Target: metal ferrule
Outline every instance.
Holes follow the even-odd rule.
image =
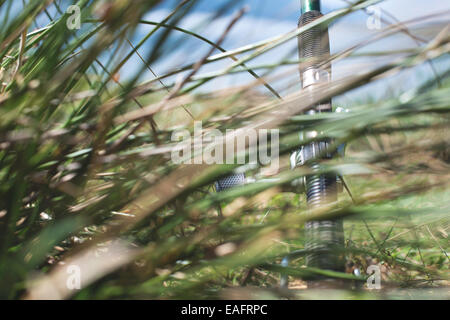
[[[321,11],[320,0],[301,0],[301,12],[304,13],[311,11]]]

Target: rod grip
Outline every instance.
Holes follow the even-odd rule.
[[[299,57],[301,60],[306,59],[314,59],[314,61],[301,63],[300,66],[300,73],[302,74],[309,69],[319,69],[329,71],[330,67],[323,64],[330,56],[330,46],[328,30],[328,26],[319,25],[298,35],[298,41]],[[323,15],[318,11],[313,10],[302,14],[297,25],[301,27],[306,25]]]

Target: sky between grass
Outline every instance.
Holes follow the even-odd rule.
[[[228,10],[226,14],[218,19],[205,23],[226,1],[204,1],[199,3],[188,17],[181,22],[180,27],[194,30],[211,40],[217,40],[238,8],[248,6],[249,10],[228,35],[222,46],[226,49],[232,49],[288,32],[295,28],[300,14],[300,0],[248,0],[236,1],[236,5]],[[329,29],[332,54],[336,53],[373,35],[378,30],[370,30],[367,26],[368,15],[363,12],[356,12],[332,24]],[[339,99],[341,101],[348,104],[355,100],[369,96],[375,96],[407,90],[430,77],[432,73],[429,65],[424,65],[410,71],[404,72],[388,81],[373,84]],[[422,16],[450,10],[450,1],[432,0],[426,2],[419,0],[387,0],[376,6],[387,11],[400,21],[419,20]],[[180,47],[176,46],[153,68],[159,74],[188,62],[193,62],[201,58],[209,48],[197,39],[193,39]],[[370,58],[361,58],[333,64],[333,78],[337,79],[353,74],[356,69],[361,70],[372,68],[387,60]],[[297,42],[293,40],[251,61],[248,65],[252,66],[276,63],[283,58],[297,59]],[[367,47],[362,51],[383,51],[417,47],[416,43],[403,33],[379,41]],[[213,81],[201,90],[211,90],[248,83],[253,80],[249,74],[242,74],[225,77]],[[147,14],[145,18],[154,21],[159,21],[169,14],[174,1],[167,1],[156,10]],[[346,7],[346,3],[341,0],[322,1],[323,13]],[[201,73],[223,69],[232,62],[225,60],[218,63],[207,65],[202,68]],[[450,66],[448,57],[435,62],[437,70],[442,70]],[[450,18],[448,11],[447,15],[440,19],[431,19],[428,24],[441,26]],[[437,31],[413,30],[424,39],[430,39]],[[299,78],[295,76],[273,85],[278,90],[282,91],[289,81],[295,81]],[[134,58],[127,66],[127,70],[133,70],[135,64],[140,62]],[[150,27],[141,27],[138,37],[143,37]],[[299,82],[283,94],[300,89]],[[382,18],[392,21],[391,17],[382,14]],[[285,70],[291,70],[296,67],[290,66]],[[283,73],[283,68],[278,69]]]
[[[222,46],[228,50],[232,49],[292,31],[296,27],[300,12],[300,0],[200,0],[190,13],[180,22],[179,27],[192,30],[213,41],[217,41],[237,10],[245,6],[249,9],[228,34]],[[418,30],[413,26],[410,31],[428,40],[436,35],[438,28],[448,23],[450,16],[450,1],[436,0],[386,0],[375,6],[389,13],[399,21],[421,20],[420,18],[430,14],[448,12],[441,19],[429,19],[429,30]],[[335,99],[339,104],[351,104],[361,99],[399,93],[415,86],[434,75],[428,63],[381,82],[377,82]],[[175,32],[164,55],[151,67],[159,76],[168,71],[198,60],[209,50],[209,45],[188,35]],[[331,52],[336,53],[364,40],[378,31],[367,28],[368,13],[360,11],[349,15],[333,23],[329,28]],[[385,58],[364,57],[333,63],[333,80],[354,74],[355,70],[365,71],[386,62]],[[283,59],[297,60],[297,41],[293,40],[251,61],[248,66],[274,64]],[[380,52],[417,47],[417,43],[404,34],[400,33],[391,37],[387,37],[364,48],[360,52]],[[210,91],[248,83],[254,80],[247,72],[218,78],[201,87],[201,91]],[[295,71],[295,66],[279,67],[278,72],[291,72],[283,81],[271,84],[284,96],[301,88]],[[145,20],[158,22],[165,18],[177,4],[177,0],[167,0],[145,15]],[[121,80],[131,78],[142,66],[142,62],[136,54],[121,70],[120,75]],[[322,0],[322,10],[324,14],[348,6],[344,0]],[[200,74],[220,70],[231,64],[232,60],[224,60],[201,67]],[[141,25],[131,41],[136,45],[154,26]],[[155,44],[158,31],[139,52],[145,57]],[[443,57],[434,63],[437,70],[444,70],[450,67],[450,59]],[[221,17],[211,20],[212,16],[226,3],[232,4]],[[45,26],[50,20],[43,13],[34,28]],[[140,80],[145,81],[155,77],[149,72],[145,72]],[[59,1],[61,8],[66,8],[75,1]],[[14,12],[20,10],[21,1],[14,1]],[[382,19],[393,21],[392,17],[382,13]],[[169,84],[177,79],[172,78],[164,81]],[[55,13],[54,8],[49,8],[50,13]],[[387,27],[382,22],[381,27]]]

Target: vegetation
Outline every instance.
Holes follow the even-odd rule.
[[[329,24],[357,10],[362,10],[379,1],[360,0],[347,8],[331,12],[310,25],[271,39],[228,51],[222,48],[223,41],[246,10],[239,10],[218,39],[205,39],[200,31],[186,30],[178,26],[200,1],[180,0],[165,19],[145,22],[144,15],[154,9],[160,1],[138,0],[91,1],[81,0],[75,3],[81,10],[81,29],[69,29],[67,23],[72,14],[66,12],[68,1],[23,1],[23,9],[14,11],[16,1],[0,0],[0,13],[3,23],[0,33],[1,88],[0,93],[0,297],[7,299],[61,298],[94,299],[316,298],[317,291],[305,288],[305,280],[316,274],[347,280],[345,287],[328,292],[327,297],[349,298],[448,297],[449,273],[449,139],[450,87],[449,70],[434,67],[435,73],[411,90],[388,94],[344,106],[351,112],[311,115],[301,113],[316,103],[389,78],[401,71],[448,60],[450,48],[448,24],[425,39],[414,35],[408,28],[425,29],[431,18],[386,26],[372,38],[331,56],[330,63],[374,54],[385,58],[383,63],[314,89],[310,96],[296,89],[292,94],[273,89],[288,74],[297,80],[298,63],[312,63],[284,57],[270,65],[257,65],[251,61],[287,42],[295,45],[297,35],[317,24]],[[280,169],[276,172],[264,171],[262,165],[238,167],[256,181],[216,194],[213,182],[238,168],[234,165],[177,165],[170,160],[173,132],[181,128],[193,132],[194,121],[202,121],[204,129],[259,128],[280,129]],[[288,155],[302,145],[325,137],[334,139],[333,147],[346,143],[346,155],[324,163],[323,172],[334,172],[344,177],[346,188],[340,193],[338,202],[316,210],[307,209],[304,195],[288,189],[291,182],[310,173],[307,165],[291,171]],[[303,249],[303,223],[309,218],[331,217],[345,217],[347,273],[339,273],[307,268],[301,251],[288,268],[279,267],[281,259],[289,252]],[[183,65],[149,80],[148,71],[173,49],[192,37],[210,46],[201,60]],[[400,51],[367,52],[361,48],[396,33],[405,33],[419,41],[417,47]],[[253,78],[246,85],[216,90],[201,90],[212,80],[249,72]],[[366,268],[373,263],[381,265],[383,290],[365,290]],[[67,284],[71,265],[81,269],[81,290],[74,290]],[[202,66],[229,60],[228,68],[203,74]],[[231,8],[241,9],[243,1],[229,1],[217,14],[217,18]],[[307,140],[298,140],[298,129],[316,131],[318,136]],[[279,289],[280,271],[289,275],[289,290]],[[141,59],[134,71],[126,74],[123,69],[133,57]],[[141,39],[137,30],[143,25],[150,31]],[[353,268],[361,269],[361,276],[352,275]],[[40,26],[44,16],[51,22]]]

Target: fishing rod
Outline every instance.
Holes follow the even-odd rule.
[[[339,219],[330,219],[326,220],[315,220],[307,221],[305,225],[305,249],[300,252],[293,252],[282,260],[281,266],[288,267],[290,259],[299,255],[306,254],[306,266],[328,270],[344,272],[344,260],[340,252],[344,245],[343,226],[343,221]],[[337,200],[339,177],[335,174],[325,174],[315,173],[321,170],[320,160],[333,158],[337,154],[329,151],[332,142],[329,138],[320,141],[316,141],[303,146],[291,155],[291,168],[308,165],[314,174],[305,177],[303,185],[306,195],[308,207],[312,209],[328,204]],[[328,30],[328,26],[319,25],[302,33],[298,37],[298,45],[299,57],[302,62],[299,67],[301,84],[302,89],[307,93],[307,99],[313,99],[313,90],[317,85],[329,82],[331,78],[331,66],[329,62],[330,52],[330,44]],[[320,0],[301,0],[301,14],[298,24],[300,28],[322,16]],[[217,181],[215,185],[218,192],[246,183],[244,173],[239,173],[228,176]],[[305,112],[310,115],[325,112],[332,112],[332,103],[330,99],[319,102]],[[300,133],[306,139],[313,138],[318,134],[312,130]],[[284,273],[281,278],[281,286],[287,287],[287,277]],[[324,278],[318,277],[314,280],[321,280]],[[319,154],[322,159],[318,159]]]
[[[313,172],[304,179],[304,183],[308,207],[312,209],[328,204],[337,200],[339,177],[335,174],[323,174],[315,173],[321,170],[320,159],[332,159],[336,154],[328,150],[332,142],[329,138],[320,141],[316,141],[303,146],[291,155],[291,164],[293,168],[300,166],[308,165]],[[306,265],[310,267],[343,272],[345,268],[340,249],[344,246],[343,223],[342,219],[329,219],[327,220],[313,220],[305,222],[305,245]],[[331,78],[331,65],[328,61],[330,56],[330,44],[328,30],[328,26],[319,25],[298,35],[298,50],[301,63],[299,67],[301,86],[306,93],[308,99],[312,99],[312,91],[317,85],[329,82]],[[322,16],[320,0],[301,0],[301,15],[298,23],[298,27],[304,26]],[[332,112],[332,105],[331,98],[318,103],[304,113],[311,115],[324,112]],[[317,136],[317,132],[313,131],[301,132],[301,137],[310,139]],[[287,287],[287,275],[282,275],[281,286]],[[281,266],[287,266],[292,255],[284,258]],[[315,280],[322,280],[320,276]]]

